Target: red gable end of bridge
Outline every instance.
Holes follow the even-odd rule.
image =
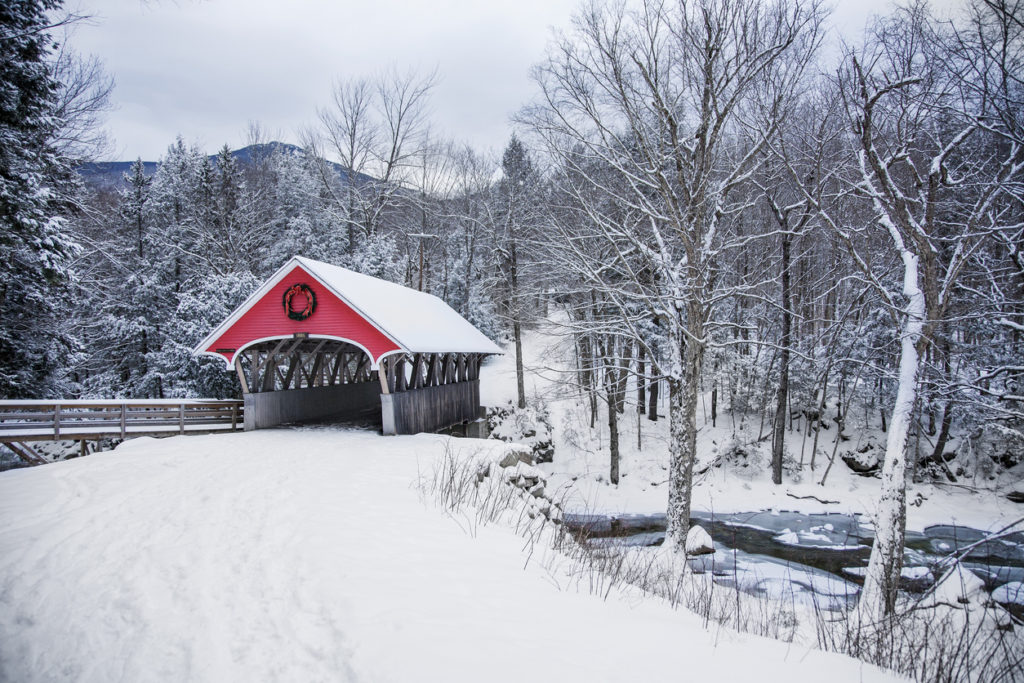
[[[230,364],[239,350],[255,341],[278,337],[289,337],[299,334],[308,334],[311,338],[322,337],[341,338],[354,342],[367,350],[375,363],[384,354],[400,348],[376,327],[331,292],[317,279],[300,266],[296,266],[264,295],[255,302],[222,334],[205,351],[224,356]],[[312,290],[316,300],[315,311],[304,321],[290,318],[283,304],[284,293],[295,284],[307,284]],[[304,304],[304,295],[299,294],[296,304]],[[293,305],[292,310],[301,309],[302,305]]]

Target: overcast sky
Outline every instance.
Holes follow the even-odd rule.
[[[80,52],[98,55],[116,82],[108,128],[115,141],[115,158],[157,160],[178,134],[211,153],[227,142],[233,149],[244,145],[248,121],[259,121],[275,138],[295,143],[297,128],[314,120],[317,107],[327,103],[334,80],[371,75],[388,66],[428,72],[436,67],[440,79],[432,98],[433,119],[440,132],[483,149],[501,150],[510,134],[509,116],[533,96],[528,69],[542,57],[553,28],[567,28],[578,0],[253,0],[162,0],[77,0],[77,7],[95,18],[77,28],[69,43]],[[848,32],[860,30],[870,14],[886,8],[888,0],[841,0],[833,16],[833,23]]]

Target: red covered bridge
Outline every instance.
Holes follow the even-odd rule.
[[[479,367],[484,356],[502,353],[497,346],[438,297],[332,265],[296,256],[283,266],[193,350],[198,354],[216,355],[236,370],[243,389],[245,429],[254,429],[289,422],[328,419],[349,419],[379,415],[384,434],[403,434],[435,430],[479,417]]]

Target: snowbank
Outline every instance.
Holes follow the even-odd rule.
[[[852,659],[702,626],[698,617],[631,592],[612,591],[606,599],[565,589],[557,566],[527,561],[522,539],[504,527],[482,526],[472,536],[441,510],[424,502],[415,484],[448,448],[506,449],[499,441],[451,440],[438,436],[387,437],[359,431],[271,430],[252,433],[131,440],[111,453],[0,475],[0,681],[433,681],[653,681],[703,677],[728,680],[879,681],[893,678]]]

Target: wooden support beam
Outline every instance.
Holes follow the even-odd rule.
[[[249,357],[249,368],[248,375],[250,391],[258,391],[259,385],[259,378],[257,374],[257,370],[259,363],[259,352],[255,349],[251,349],[248,351]]]
[[[413,356],[411,387],[411,389],[417,389],[422,387],[422,354],[418,353]]]
[[[313,364],[308,376],[308,386],[323,386],[321,370],[323,365],[323,354],[320,352],[328,340],[321,340],[311,353]]]
[[[279,364],[276,361],[271,364],[270,368],[273,372],[271,382],[270,390],[276,390],[278,381],[280,382],[282,390],[287,388],[285,381],[285,376],[281,369]]]
[[[261,363],[256,373],[257,376],[261,370],[263,372],[260,391],[270,391],[274,389],[275,381],[276,377],[280,374],[277,367],[277,355],[289,340],[287,339],[282,339]]]
[[[335,372],[337,376],[337,381],[342,384],[349,383],[351,374],[350,373],[350,362],[349,353],[343,350],[338,352],[335,367]]]
[[[450,353],[445,355],[445,370],[444,374],[445,380],[445,384],[450,384],[455,382],[455,354]]]
[[[380,382],[383,394],[391,394],[387,377],[387,371],[386,366],[389,360],[385,358],[380,361],[378,373],[378,378]]]
[[[403,354],[396,363],[396,391],[405,391],[408,387],[406,372],[407,359]]]
[[[329,380],[329,384],[332,386],[339,383],[339,371],[341,372],[340,383],[344,383],[345,365],[343,359],[347,356],[343,350],[335,352],[333,363],[331,364],[331,368]]]
[[[256,370],[257,374],[263,370],[266,364],[270,362],[280,351],[288,341],[288,339],[281,339],[272,351],[267,356],[264,360],[259,363]]]
[[[242,366],[242,355],[237,355],[234,362],[234,366],[239,379],[243,394],[244,393],[249,393],[249,385]]]
[[[427,354],[427,371],[425,381],[425,386],[433,386],[436,382],[437,360],[437,354]]]
[[[297,368],[300,363],[301,354],[297,353],[288,356],[288,363],[289,361],[288,369],[282,381],[283,382],[282,389],[286,390],[289,389]],[[301,382],[301,377],[299,381]]]
[[[46,464],[47,460],[36,453],[28,444],[20,442],[8,442],[6,445],[20,457],[26,461],[36,465]]]

